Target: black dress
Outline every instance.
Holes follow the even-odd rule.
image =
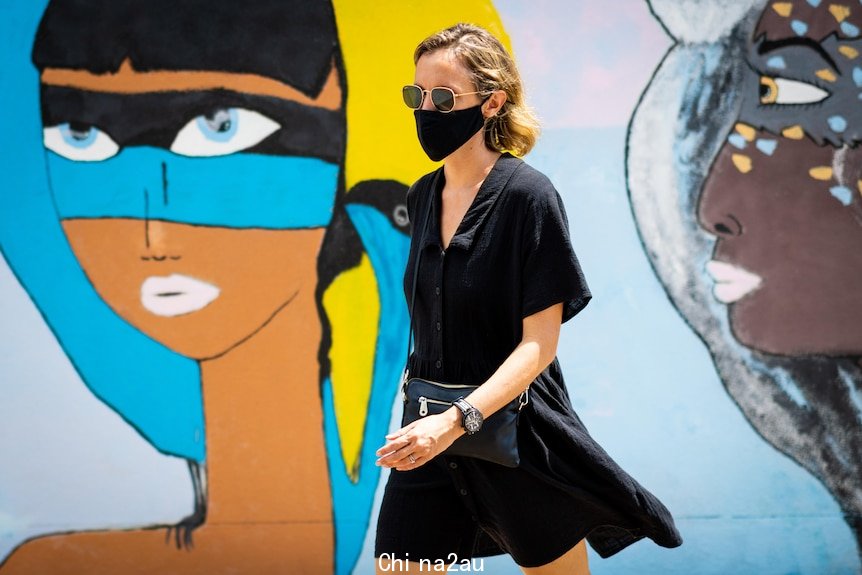
[[[378,520],[375,557],[453,561],[509,553],[520,566],[542,566],[563,554],[584,537],[600,556],[608,557],[646,536],[665,547],[676,547],[683,542],[666,507],[615,463],[588,433],[572,406],[557,358],[531,384],[530,401],[521,412],[518,435],[521,465],[514,469],[477,459],[441,454],[412,471],[390,471]],[[414,229],[404,281],[405,294],[410,305],[415,257],[422,250],[413,319],[416,346],[408,361],[409,375],[453,383],[481,383],[488,379],[521,341],[523,318],[557,303],[564,302],[563,323],[585,307],[592,297],[570,241],[567,219],[560,196],[548,178],[518,158],[503,153],[489,173],[444,252],[440,234],[441,193],[444,183],[443,167],[419,179],[406,194],[410,222],[421,223],[431,203],[427,230]]]

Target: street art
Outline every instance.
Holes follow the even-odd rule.
[[[671,301],[708,348],[726,390],[759,435],[818,478],[837,501],[862,553],[862,251],[862,8],[858,2],[831,2],[818,0],[721,2],[650,0],[653,14],[675,40],[644,93],[629,126],[627,176],[631,205],[646,252]]]
[[[373,494],[380,477],[373,452],[386,431],[406,346],[407,314],[400,281],[408,246],[405,185],[430,169],[398,99],[398,87],[412,76],[412,48],[426,34],[460,19],[472,20],[506,36],[490,2],[476,1],[453,7],[358,6],[347,2],[152,2],[55,0],[17,5],[2,25],[9,43],[2,104],[21,127],[20,137],[3,143],[7,163],[0,213],[0,251],[74,365],[84,385],[162,453],[187,460],[195,497],[194,512],[180,523],[42,535],[21,543],[0,565],[0,573],[277,572],[288,564],[297,572],[350,573],[369,527]],[[370,39],[365,31],[388,17],[400,24],[392,36]]]

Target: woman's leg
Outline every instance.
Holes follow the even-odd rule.
[[[536,567],[520,567],[525,575],[590,575],[585,540],[581,541],[560,557],[549,563]]]

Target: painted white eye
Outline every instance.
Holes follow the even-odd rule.
[[[68,159],[76,161],[91,162],[101,161],[116,155],[120,147],[105,133],[93,126],[71,127],[70,122],[43,129],[43,143],[46,148]]]
[[[761,76],[760,83],[760,100],[762,104],[801,104],[818,102],[829,96],[829,92],[809,83],[777,77]]]
[[[220,156],[234,153],[256,145],[281,127],[278,123],[255,111],[242,108],[223,108],[194,118],[180,130],[170,148],[174,153],[190,156]]]

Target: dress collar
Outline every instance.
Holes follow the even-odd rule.
[[[477,194],[464,216],[449,244],[449,248],[456,247],[469,250],[476,234],[485,218],[491,210],[503,189],[514,172],[523,161],[508,153],[503,153],[497,160],[478,190]],[[446,182],[442,165],[432,179],[430,220],[421,245],[423,249],[428,245],[435,245],[442,250],[442,241],[440,227],[441,199],[442,190]]]

